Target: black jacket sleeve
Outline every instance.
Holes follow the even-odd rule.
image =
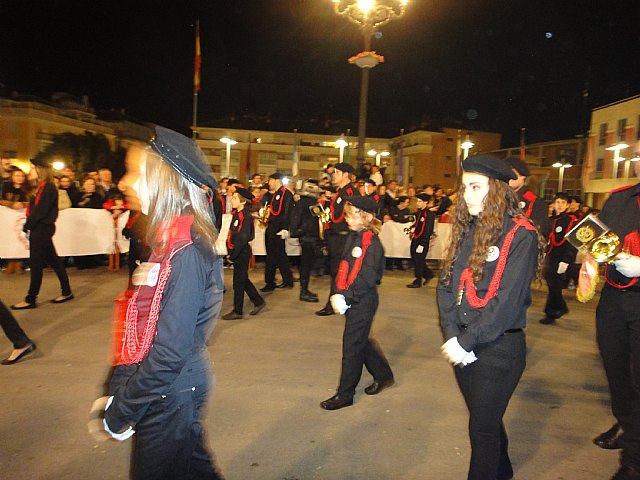
[[[58,193],[55,185],[47,182],[36,205],[35,200],[37,199],[32,199],[30,209],[30,214],[24,226],[24,230],[32,230],[39,224],[54,225],[58,212]]]
[[[234,228],[232,236],[232,243],[234,247],[230,253],[229,257],[232,262],[236,260],[240,254],[244,249],[249,248],[248,244],[254,237],[254,232],[253,217],[245,210],[244,210],[238,214],[236,214],[232,220],[232,224],[238,221],[238,226]]]

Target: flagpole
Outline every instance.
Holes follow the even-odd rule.
[[[526,156],[525,147],[525,132],[526,128],[521,128],[520,141],[520,159],[524,161]]]
[[[198,101],[198,94],[200,87],[200,73],[201,57],[200,46],[199,23],[199,18],[196,22],[195,54],[194,67],[194,81],[193,104],[193,115],[192,122],[193,126],[192,135],[193,140],[197,140],[197,123]]]

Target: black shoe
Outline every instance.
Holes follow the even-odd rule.
[[[538,321],[542,324],[548,325],[556,323],[555,322],[555,318],[547,317],[545,317],[541,319]]]
[[[435,274],[429,270],[430,271],[425,272],[423,276],[424,280],[423,285],[426,285],[433,277],[434,279]]]
[[[283,283],[276,285],[275,289],[276,288],[280,289],[285,288],[293,288],[294,286],[293,282],[289,283],[284,283],[283,281]]]
[[[59,299],[57,298],[51,300],[51,303],[57,304],[66,302],[67,301],[74,299],[74,296],[72,292],[71,294],[70,294]]]
[[[259,290],[262,292],[265,293],[273,292],[275,290],[276,286],[275,284],[268,284]]]
[[[243,319],[243,315],[235,312],[236,311],[232,311],[226,314],[221,317],[224,320],[236,320]]]
[[[328,410],[336,410],[353,405],[353,397],[341,397],[337,394],[332,397],[320,403],[321,408]]]
[[[258,314],[260,311],[266,307],[266,302],[263,302],[263,303],[256,306],[251,310],[250,315],[254,316]]]
[[[31,343],[27,349],[25,350],[14,359],[13,360],[5,359],[0,362],[0,364],[5,365],[12,365],[18,362],[26,356],[34,352],[37,348],[35,344]]]
[[[311,293],[307,291],[308,292],[300,292],[299,300],[302,301],[313,303],[318,303],[319,301],[318,297],[316,296],[311,295]]]
[[[640,480],[640,471],[632,467],[628,466],[621,466],[611,479],[612,480]]]
[[[622,434],[619,424],[615,423],[610,429],[593,439],[594,444],[601,448],[606,449],[618,449],[622,448],[620,439]]]
[[[334,314],[336,312],[334,312],[332,307],[327,305],[322,309],[318,311],[315,312],[316,315],[321,316],[329,316]]]
[[[367,395],[375,395],[379,393],[383,390],[395,384],[395,380],[393,378],[383,381],[379,381],[374,379],[373,383],[367,387],[364,390]]]
[[[30,303],[24,302],[27,304],[22,306],[12,305],[9,307],[13,310],[16,310],[33,309],[37,308],[37,304],[35,303]]]
[[[421,288],[421,283],[419,279],[416,279],[411,283],[405,286],[408,288]]]

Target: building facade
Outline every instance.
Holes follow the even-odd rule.
[[[302,178],[319,178],[328,163],[339,163],[341,156],[338,140],[342,137],[298,132],[281,132],[204,127],[198,127],[198,144],[206,155],[216,175],[235,177],[245,182],[255,172],[268,175],[276,171],[292,175],[294,155],[298,157],[298,176]],[[385,170],[385,181],[396,180],[402,185],[439,184],[446,188],[455,187],[458,170],[456,158],[460,158],[462,135],[458,129],[446,129],[436,132],[422,130],[390,138],[367,138],[365,151],[369,153],[367,161],[380,164]],[[475,144],[470,153],[500,148],[501,135],[495,133],[464,130]],[[342,149],[342,160],[356,164],[357,137],[344,137],[348,145]],[[229,150],[229,167],[227,168],[227,146],[219,140],[224,137],[237,141]]]
[[[599,107],[592,111],[590,129],[587,146],[585,164],[582,177],[587,202],[599,209],[603,204],[611,190],[639,182],[634,172],[635,164],[640,158],[640,94],[617,102]]]

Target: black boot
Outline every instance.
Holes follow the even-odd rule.
[[[405,286],[408,288],[421,288],[421,280],[419,279],[415,279],[413,282]]]
[[[300,280],[300,293],[299,300],[312,303],[316,303],[319,301],[317,295],[312,293],[308,291],[308,281]]]
[[[334,314],[335,313],[332,307],[330,302],[327,302],[327,303],[324,308],[320,310],[315,312],[316,315],[321,316],[329,316]]]

